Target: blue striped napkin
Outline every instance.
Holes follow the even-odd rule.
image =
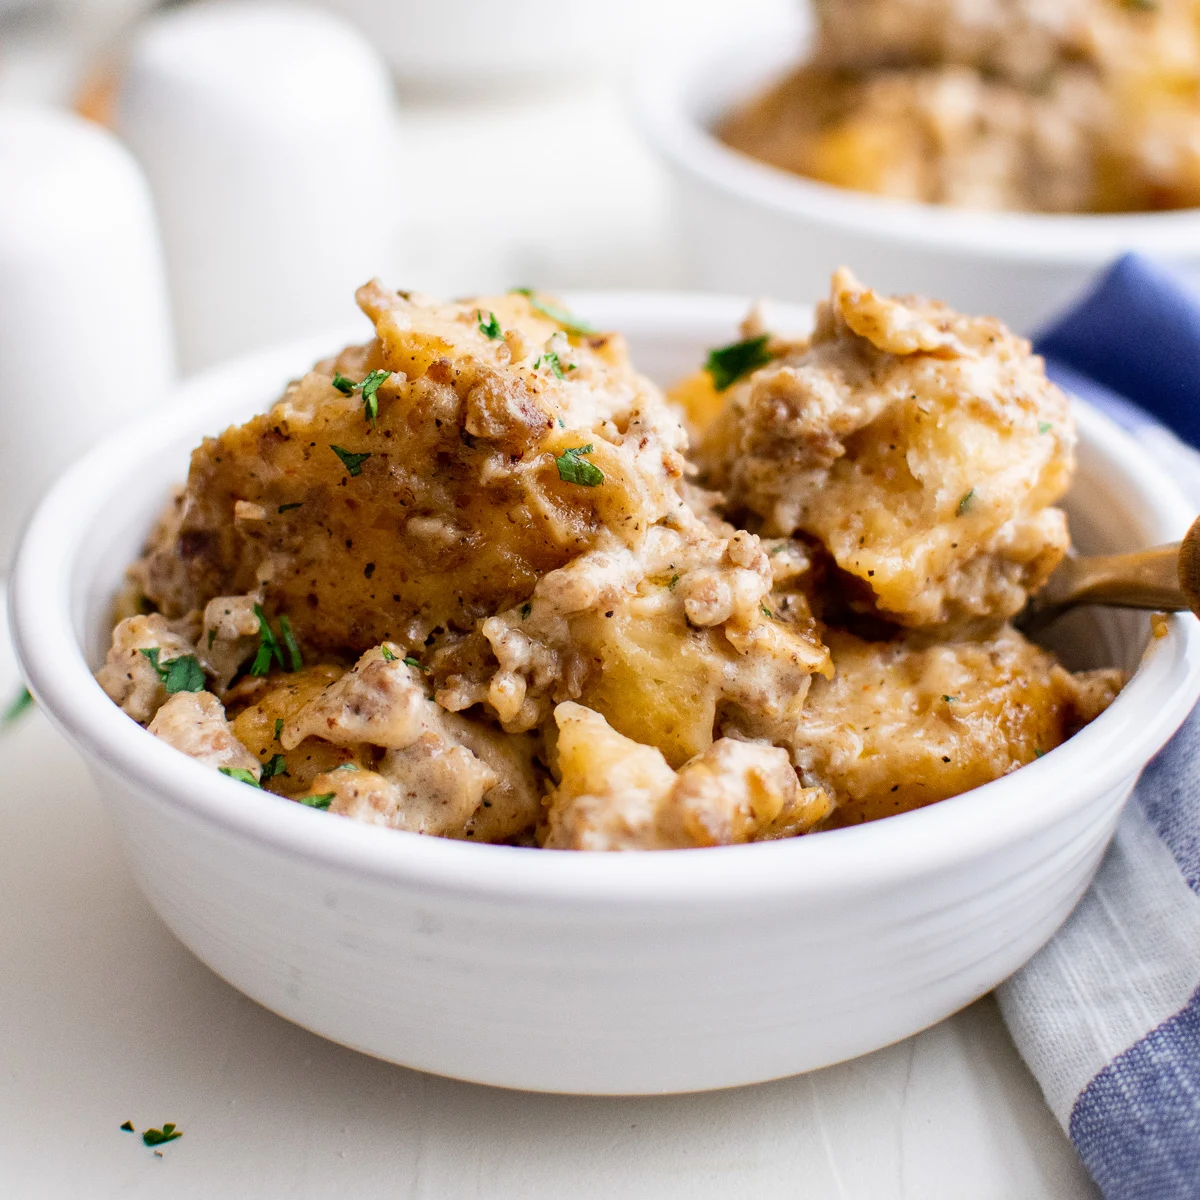
[[[1018,1048],[1107,1200],[1198,1200],[1200,1196],[1200,707],[1144,772],[1091,889],[1052,942],[998,991],[999,1005]],[[1143,442],[1200,506],[1200,456],[1187,442],[1200,445],[1200,294],[1190,281],[1140,257],[1128,256],[1110,268],[1090,294],[1037,341],[1051,374],[1061,385],[1100,407]]]

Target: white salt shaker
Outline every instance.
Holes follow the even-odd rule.
[[[155,16],[135,35],[117,105],[116,125],[141,162],[155,194],[166,250],[181,361],[187,372],[269,342],[345,323],[352,313],[355,287],[393,269],[397,228],[395,118],[390,74],[367,40],[339,17],[314,8],[268,0],[209,0]]]
[[[112,134],[69,113],[47,108],[0,105],[0,578],[5,574],[21,527],[42,492],[72,460],[103,435],[162,401],[174,372],[166,283],[150,194],[136,162]]]

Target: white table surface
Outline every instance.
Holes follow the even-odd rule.
[[[239,995],[177,944],[136,891],[80,756],[34,711],[0,739],[0,1109],[0,1196],[36,1200],[354,1197],[506,1198],[847,1197],[856,1200],[1070,1200],[1097,1195],[1018,1057],[990,997],[918,1037],[859,1060],[796,1079],[708,1095],[625,1100],[553,1097],[500,1091],[431,1077],[373,1060],[305,1033]],[[394,262],[380,267],[391,283],[450,293],[532,283],[549,287],[668,286],[676,280],[665,182],[632,130],[618,89],[610,86],[484,106],[408,102],[402,134],[413,154],[453,147],[485,166],[493,185],[484,221],[471,189],[412,195]],[[62,48],[32,42],[0,71],[0,98],[62,98],[78,72]],[[532,190],[517,186],[525,159],[510,148],[560,143],[588,144],[589,156],[567,157]],[[157,1156],[118,1126],[127,1119],[139,1129],[175,1121],[185,1134]],[[0,706],[17,684],[0,623]]]

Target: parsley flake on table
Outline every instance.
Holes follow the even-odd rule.
[[[0,726],[6,726],[15,722],[27,711],[32,707],[34,703],[32,695],[27,688],[22,687],[15,698],[4,711],[0,719]]]
[[[711,350],[705,363],[705,369],[709,374],[718,393],[726,390],[739,380],[772,360],[772,356],[767,349],[769,335],[763,335]]]
[[[228,777],[253,787],[260,788],[260,784],[251,771],[241,768],[219,767],[220,773]]]
[[[353,453],[335,445],[331,445],[330,449],[336,454],[352,477],[360,476],[362,466],[371,456],[371,452],[361,453]]]
[[[123,1131],[130,1132],[136,1132],[132,1123],[127,1120],[118,1127]]]
[[[499,322],[494,312],[489,311],[489,320],[485,322],[483,316],[482,310],[477,310],[477,320],[479,331],[490,340],[502,340],[504,335]]]
[[[142,1139],[146,1146],[151,1147],[164,1144],[182,1137],[182,1131],[179,1131],[174,1123],[164,1123],[161,1129],[150,1128],[143,1132]]]
[[[583,336],[596,332],[592,326],[574,316],[560,306],[540,300],[532,288],[515,288],[512,292],[525,296],[536,311],[556,322],[568,333],[578,336]]]
[[[958,504],[957,509],[957,515],[961,517],[968,511],[975,497],[975,489],[971,488],[968,492],[963,495]]]
[[[184,655],[160,664],[159,658],[160,648],[140,648],[140,653],[148,659],[159,677],[169,695],[181,692],[196,692],[203,691],[205,686],[205,674],[195,655]]]
[[[605,481],[605,477],[600,469],[582,457],[594,452],[594,445],[590,443],[584,446],[565,449],[555,460],[559,476],[562,481],[589,487],[597,486]]]
[[[334,792],[325,794],[304,796],[299,798],[299,803],[305,806],[321,810],[327,810],[335,796]]]

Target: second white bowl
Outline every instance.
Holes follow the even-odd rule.
[[[1080,293],[1097,271],[1131,249],[1186,266],[1200,266],[1200,210],[1110,215],[1076,215],[979,212],[896,200],[830,186],[762,163],[728,147],[713,135],[712,126],[726,112],[779,77],[804,57],[808,27],[798,24],[766,29],[741,44],[688,49],[655,60],[643,73],[638,91],[642,127],[671,174],[685,277],[690,285],[802,301],[823,294],[832,270],[848,264],[884,292],[917,292],[937,297],[964,311],[996,315],[1021,332],[1031,332]]]

